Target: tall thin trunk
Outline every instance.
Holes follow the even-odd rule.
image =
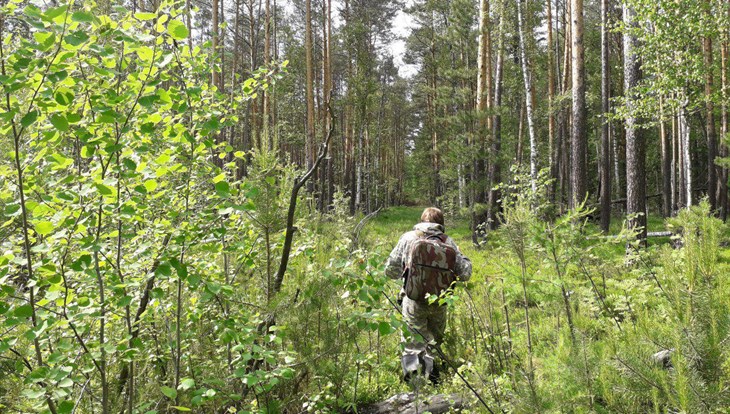
[[[728,147],[725,142],[728,132],[728,115],[727,102],[728,96],[727,92],[728,82],[727,76],[728,64],[728,36],[727,29],[724,29],[721,35],[722,42],[721,49],[721,94],[722,98],[721,115],[721,124],[720,157],[727,158],[729,154]],[[720,170],[718,202],[721,210],[721,218],[725,221],[728,215],[728,168],[723,166]],[[730,7],[725,6],[729,15],[730,13]]]
[[[703,38],[703,46],[704,64],[706,72],[705,81],[705,92],[706,124],[707,148],[708,190],[707,192],[710,205],[712,211],[716,211],[718,206],[717,201],[717,168],[715,163],[715,159],[717,155],[717,147],[716,130],[714,114],[714,105],[712,99],[713,81],[712,65],[713,67],[713,52],[712,41],[710,37]]]
[[[601,0],[601,91],[602,113],[601,142],[601,174],[600,178],[601,186],[600,198],[601,210],[601,227],[602,231],[608,233],[611,219],[611,182],[610,173],[611,167],[610,158],[609,127],[608,114],[610,110],[609,102],[610,96],[610,75],[608,33],[608,14],[609,0]]]
[[[687,109],[688,99],[684,96],[678,115],[678,130],[681,150],[682,168],[682,188],[683,192],[682,197],[682,207],[688,207],[692,205],[692,176],[690,142],[690,128],[687,117]]]
[[[528,132],[530,143],[530,167],[531,187],[533,192],[537,191],[538,161],[538,152],[537,143],[534,126],[533,107],[532,76],[527,58],[524,23],[524,19],[522,7],[523,0],[517,0],[518,25],[521,60],[522,71],[525,91],[525,102]]]
[[[312,25],[311,0],[306,0],[305,35],[306,73],[306,98],[307,124],[305,146],[305,154],[306,170],[310,170],[314,161],[315,121],[314,84],[313,48],[312,31]],[[313,191],[313,180],[310,180],[307,184],[308,191]]]
[[[519,109],[517,112],[519,113],[518,120],[518,126],[517,139],[515,151],[515,157],[517,161],[518,167],[522,168],[524,147],[523,140],[524,142],[525,106],[525,97],[518,102]]]
[[[249,42],[250,46],[249,61],[249,68],[251,75],[257,70],[257,35],[256,37],[257,20],[255,16],[255,7],[254,0],[249,0],[248,4],[249,32]],[[262,147],[260,126],[259,101],[258,99],[252,99],[250,106],[250,127],[251,145],[252,149],[261,149]]]
[[[214,60],[218,56],[219,27],[219,0],[212,0],[212,47]],[[212,73],[212,84],[217,87],[219,84],[219,80],[220,74],[217,69],[217,65],[214,65]]]
[[[263,103],[262,107],[263,125],[263,136],[266,140],[265,146],[262,142],[262,149],[265,148],[272,151],[274,145],[273,138],[273,133],[271,123],[271,117],[270,112],[271,100],[270,96],[271,90],[267,88],[263,92]],[[270,0],[266,0],[265,7],[265,16],[264,29],[265,33],[264,46],[264,60],[263,64],[267,66],[271,65],[271,9]]]
[[[627,98],[627,104],[628,116],[626,120],[626,153],[627,167],[626,171],[627,189],[627,213],[629,217],[629,227],[638,232],[638,238],[643,245],[646,241],[646,225],[647,221],[646,212],[645,144],[643,134],[635,114],[636,109],[635,98],[635,88],[638,84],[640,79],[640,65],[637,54],[637,37],[632,33],[624,32],[624,92]],[[635,11],[624,3],[623,8],[623,17],[624,25],[630,30],[635,29]]]
[[[585,69],[583,39],[584,32],[583,11],[583,0],[571,0],[571,40],[572,46],[571,50],[572,72],[572,111],[571,146],[571,194],[570,205],[573,209],[585,200],[587,193],[587,163],[586,104]]]
[[[429,51],[430,55],[430,65],[431,67],[429,99],[430,105],[428,105],[432,145],[432,164],[433,186],[433,200],[435,203],[437,199],[441,194],[440,176],[439,137],[437,129],[436,115],[437,111],[437,77],[436,54],[435,28],[433,24],[435,20],[435,11],[432,17],[432,21],[430,45]]]
[[[571,113],[567,107],[561,110],[561,120],[559,128],[559,132],[561,144],[560,149],[560,169],[559,167],[560,176],[561,200],[569,204],[571,195],[570,180],[570,142],[568,135],[570,129]],[[571,9],[566,1],[564,9],[562,25],[564,29],[563,77],[561,87],[561,92],[565,95],[568,91],[570,87],[571,73],[571,40],[572,25],[570,24],[571,16]],[[561,207],[566,204],[561,203]]]
[[[555,201],[555,193],[558,176],[558,148],[555,141],[556,129],[556,122],[554,108],[555,86],[555,61],[553,43],[552,0],[547,0],[546,5],[547,14],[546,18],[547,22],[547,31],[548,85],[548,140],[549,162],[550,175],[554,182],[550,186],[550,197],[553,202]]]
[[[476,177],[480,177],[485,171],[486,165],[485,159],[488,140],[487,137],[491,132],[491,114],[487,114],[491,109],[492,85],[491,50],[490,22],[489,9],[489,0],[480,0],[479,27],[478,72],[477,83],[476,104],[477,114],[479,121],[478,137],[480,137],[479,142],[479,159],[477,165]],[[481,187],[478,192],[480,201],[484,201],[486,193]],[[492,185],[492,183],[487,183],[487,185]]]
[[[218,82],[217,86],[220,92],[225,92],[225,35],[226,31],[225,29],[221,30],[219,28],[219,49],[220,71],[218,75]],[[219,1],[219,24],[224,27],[226,26],[225,13],[225,1]]]
[[[661,165],[662,181],[662,209],[663,217],[670,217],[672,214],[672,184],[671,180],[672,170],[671,166],[672,160],[671,154],[672,155],[669,135],[666,130],[666,124],[664,120],[665,113],[664,112],[663,99],[660,98],[660,124],[661,156],[662,161]]]
[[[323,30],[325,39],[324,42],[325,49],[324,58],[326,62],[324,65],[324,103],[325,107],[323,137],[325,137],[331,126],[330,102],[332,98],[333,81],[332,80],[332,58],[331,54],[332,42],[332,18],[331,14],[332,10],[332,5],[331,0],[326,0],[325,26]],[[326,170],[327,182],[325,187],[327,195],[326,204],[328,207],[332,203],[335,189],[334,182],[334,164],[339,146],[333,145],[332,150],[333,156],[326,158]]]
[[[186,25],[190,34],[192,35],[188,36],[188,45],[191,51],[193,47],[192,38],[193,40],[192,31],[193,33],[191,14],[191,0],[186,0],[185,5],[185,13]],[[140,1],[140,7],[144,12],[144,5],[142,1]]]
[[[494,114],[493,125],[493,137],[492,144],[490,149],[492,160],[489,166],[489,181],[492,187],[489,189],[488,202],[489,209],[488,220],[488,227],[492,230],[496,228],[499,223],[498,216],[500,209],[500,205],[501,193],[497,184],[501,182],[501,151],[502,131],[501,129],[502,121],[499,109],[502,103],[502,95],[503,87],[502,82],[503,74],[504,52],[505,21],[504,10],[504,0],[500,0],[499,8],[500,12],[500,19],[498,33],[497,58],[495,71],[494,90],[494,108],[498,110]]]
[[[678,122],[678,118],[676,114],[672,112],[671,120],[672,130],[672,134],[671,138],[672,142],[672,151],[671,176],[672,197],[671,204],[672,211],[673,213],[677,211],[678,207],[681,203],[680,190],[681,182],[679,179],[681,168],[680,147],[681,147],[679,139]]]

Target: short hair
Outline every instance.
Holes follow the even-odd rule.
[[[429,207],[424,210],[421,216],[421,222],[437,223],[444,227],[444,218],[443,213],[440,209],[433,207]]]

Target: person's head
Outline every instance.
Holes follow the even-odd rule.
[[[440,225],[445,227],[444,222],[444,218],[443,213],[440,209],[433,207],[429,207],[424,210],[421,216],[421,222],[434,223],[440,224]]]

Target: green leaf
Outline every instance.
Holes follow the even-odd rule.
[[[145,95],[147,96],[140,97],[138,101],[139,104],[144,107],[149,107],[153,105],[159,98],[157,95]]]
[[[89,158],[93,155],[95,151],[95,147],[83,146],[81,149],[81,150],[80,154],[82,158]]]
[[[132,297],[128,295],[127,295],[123,297],[117,302],[117,306],[124,307],[128,305],[132,302]]]
[[[26,304],[15,308],[13,315],[18,318],[28,318],[32,316],[33,310],[31,305],[30,304]]]
[[[49,221],[41,221],[35,224],[35,231],[40,235],[45,235],[49,234],[53,231],[54,227],[54,225]]]
[[[183,40],[187,38],[189,34],[188,30],[184,23],[178,20],[171,20],[167,26],[167,32],[173,39],[178,40]]]
[[[89,36],[85,32],[81,31],[76,31],[66,36],[64,40],[68,44],[72,46],[78,46],[89,40]]]
[[[92,22],[94,21],[94,17],[91,13],[84,11],[77,11],[72,14],[72,20],[78,22]]]
[[[13,217],[19,215],[21,211],[21,208],[20,204],[9,204],[5,206],[5,212],[4,214],[9,217]]]
[[[144,186],[147,191],[150,192],[154,191],[158,186],[158,185],[157,181],[150,179],[151,180],[147,180],[144,182]]]
[[[188,412],[192,410],[191,409],[186,407],[180,406],[173,406],[172,408],[176,409],[176,410],[184,412]]]
[[[47,10],[44,14],[48,19],[53,19],[65,13],[68,8],[68,5],[64,5],[55,8],[51,8]]]
[[[40,46],[40,50],[46,51],[51,48],[54,44],[56,39],[54,34],[51,32],[33,32],[33,36]]]
[[[58,406],[57,410],[58,414],[69,414],[72,412],[75,405],[73,401],[69,400],[68,400],[61,402]]]
[[[55,114],[51,116],[51,122],[54,127],[58,130],[62,132],[63,132],[67,131],[69,126],[68,122],[65,117],[59,114]]]
[[[59,87],[54,94],[54,98],[57,103],[64,106],[67,106],[73,102],[74,96],[73,92],[69,89],[65,87]]]
[[[170,264],[171,263],[165,262],[164,263],[160,263],[154,272],[158,275],[165,276],[169,277],[170,276],[172,272],[172,268]]]
[[[39,390],[25,389],[21,394],[31,399],[38,399],[44,396],[45,392],[43,390]]]
[[[113,189],[103,184],[95,184],[95,186],[99,192],[99,193],[103,195],[108,196],[113,194]]]
[[[147,21],[156,18],[156,14],[154,13],[139,12],[134,14],[135,18],[141,21]]]
[[[64,69],[60,71],[48,74],[47,78],[50,82],[55,83],[59,82],[67,78],[68,74]]]
[[[169,387],[163,386],[162,385],[161,390],[161,391],[164,395],[170,399],[175,399],[177,396],[177,391],[174,389]]]
[[[178,388],[179,389],[183,390],[187,390],[195,386],[195,381],[190,378],[186,378],[181,381],[181,382]]]
[[[23,127],[27,127],[31,125],[37,120],[39,113],[37,110],[33,110],[25,115],[21,120],[21,124]]]
[[[381,321],[378,326],[379,333],[383,336],[388,335],[394,332],[394,330],[390,323],[385,321]]]
[[[218,195],[223,198],[226,198],[230,196],[230,188],[229,184],[225,181],[220,181],[215,184],[215,189]]]

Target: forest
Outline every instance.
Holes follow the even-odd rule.
[[[221,413],[724,413],[730,411],[730,237],[728,226],[730,0],[0,0],[0,413],[90,414]],[[401,356],[407,341],[426,338],[410,325],[398,299],[405,281],[388,277],[389,254],[429,207],[439,207],[446,219],[439,226],[470,260],[472,274],[417,303],[445,314],[445,336],[424,345],[440,363],[439,381],[404,380]]]

